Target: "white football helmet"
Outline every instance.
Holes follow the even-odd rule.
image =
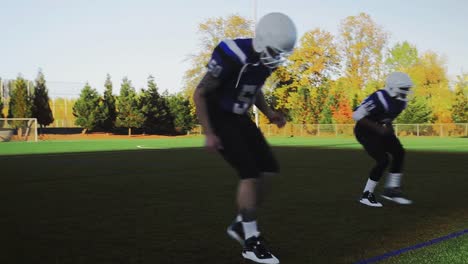
[[[296,28],[292,20],[284,14],[276,12],[274,13],[270,13],[262,17],[256,26],[255,32],[255,36],[253,40],[253,46],[255,51],[259,53],[262,64],[270,68],[276,68],[285,61],[287,56],[291,54],[294,48],[296,42],[297,36]]]
[[[404,101],[408,101],[408,95],[412,93],[411,88],[413,87],[413,83],[410,78],[406,73],[398,72],[393,72],[387,76],[385,87],[384,89],[388,92],[391,97],[395,97],[396,99]]]

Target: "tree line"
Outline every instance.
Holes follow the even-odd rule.
[[[158,134],[181,134],[190,131],[195,124],[195,120],[190,113],[190,102],[180,94],[170,94],[166,91],[160,94],[153,76],[149,75],[146,89],[136,90],[129,79],[125,77],[121,83],[119,96],[114,95],[111,77],[108,73],[105,83],[103,95],[98,94],[97,89],[93,88],[87,83],[82,89],[78,99],[73,103],[72,113],[75,118],[75,124],[83,128],[83,134],[91,131],[114,132],[119,132],[125,129],[128,134],[132,135],[132,130],[137,129],[139,133]],[[39,70],[33,89],[28,89],[27,81],[20,75],[14,80],[9,91],[8,110],[6,117],[37,118],[41,128],[50,125],[54,120],[44,74]],[[0,105],[0,112],[3,118],[3,98]]]
[[[352,123],[352,111],[366,96],[379,89],[383,88],[386,75],[394,70],[409,73],[415,84],[413,97],[404,113],[397,118],[397,123],[468,123],[468,74],[461,72],[454,82],[450,82],[443,57],[432,51],[421,51],[414,45],[407,41],[400,42],[389,47],[389,33],[380,26],[366,13],[361,13],[355,16],[348,16],[340,22],[337,36],[320,28],[310,29],[300,37],[296,48],[286,65],[277,69],[267,81],[264,90],[267,100],[286,114],[289,121],[296,124],[329,123]],[[249,37],[253,36],[253,21],[237,15],[225,17],[210,18],[199,24],[200,50],[191,56],[192,67],[184,75],[186,97],[190,99],[197,84],[205,72],[204,66],[216,45],[223,39]],[[269,123],[265,117],[261,116],[260,123]],[[192,113],[195,106],[191,100]]]
[[[320,28],[311,29],[301,36],[296,47],[287,64],[277,69],[267,81],[263,90],[267,99],[275,108],[284,112],[290,122],[297,124],[311,124],[352,123],[352,111],[367,95],[383,87],[386,75],[393,71],[402,71],[408,73],[415,84],[414,95],[407,108],[397,119],[397,123],[468,123],[468,73],[461,72],[455,80],[449,81],[444,58],[434,51],[422,51],[408,41],[401,41],[389,47],[389,34],[367,14],[362,13],[355,16],[349,16],[341,21],[337,36]],[[107,75],[103,96],[88,84],[83,87],[79,98],[74,104],[72,114],[76,117],[75,123],[86,131],[114,131],[126,129],[130,135],[133,129],[146,133],[186,133],[196,124],[195,109],[192,98],[194,89],[205,72],[205,66],[213,49],[223,39],[253,36],[254,22],[238,15],[231,15],[227,17],[210,18],[199,24],[200,50],[190,56],[191,66],[185,73],[183,92],[175,94],[160,93],[153,77],[149,75],[146,88],[137,91],[127,77],[122,79],[119,96],[113,95],[111,77]],[[8,117],[36,117],[41,127],[51,124],[54,118],[51,112],[44,75],[40,70],[32,92],[27,89],[27,82],[20,75],[14,82],[8,105]],[[270,122],[261,114],[260,123],[264,124]],[[0,99],[0,114],[6,102]]]
[[[148,77],[146,89],[142,89],[138,92],[127,77],[123,78],[120,88],[120,92],[118,96],[114,96],[112,92],[113,88],[110,75],[107,75],[103,96],[99,95],[98,91],[87,84],[81,91],[80,97],[73,106],[73,114],[76,118],[75,123],[84,128],[84,132],[90,130],[113,131],[120,128],[126,128],[130,136],[132,133],[132,129],[138,129],[141,133],[156,134],[172,134],[185,133],[193,127],[195,122],[194,118],[190,114],[189,101],[180,94],[170,94],[166,91],[160,94],[156,83],[153,76]]]
[[[40,70],[32,87],[29,87],[29,81],[25,79],[20,75],[15,79],[10,90],[7,103],[8,105],[8,110],[5,117],[3,109],[6,103],[4,97],[0,97],[0,117],[15,118],[37,118],[39,124],[42,128],[52,123],[54,120],[50,106],[48,92],[44,75],[42,71]]]

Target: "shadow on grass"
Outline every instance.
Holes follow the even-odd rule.
[[[0,263],[220,263],[237,263],[241,261],[239,245],[227,238],[225,229],[235,215],[234,196],[238,178],[218,155],[209,154],[200,148],[120,151],[46,155],[29,155],[14,159],[1,156],[2,168],[0,202],[4,215],[0,220],[2,231],[1,245],[5,253],[0,256]],[[468,199],[465,194],[467,166],[464,155],[415,152],[409,152],[406,164],[405,190],[416,203],[410,207],[401,207],[386,203],[384,208],[379,209],[363,207],[357,201],[373,161],[360,149],[348,150],[302,147],[274,147],[281,166],[281,175],[273,179],[273,189],[265,207],[260,212],[259,224],[271,247],[284,263],[351,263],[434,238],[455,231],[466,225]]]

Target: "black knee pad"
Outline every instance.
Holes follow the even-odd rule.
[[[376,158],[376,163],[374,167],[371,169],[370,173],[369,178],[375,181],[379,181],[382,176],[385,169],[388,166],[389,162],[389,158],[387,154],[386,154],[384,155],[383,155],[377,159]]]
[[[377,160],[377,162],[376,166],[378,166],[380,168],[386,168],[388,165],[390,161],[388,155],[383,155],[382,157]]]

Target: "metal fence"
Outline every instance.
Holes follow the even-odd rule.
[[[75,122],[76,118],[71,118],[67,119],[54,119],[54,122],[51,124],[46,127],[53,128],[78,128],[79,126],[75,124]]]
[[[303,137],[312,136],[353,136],[354,124],[287,124],[284,128],[279,128],[273,124],[261,124],[259,127],[265,136],[305,136]],[[455,137],[468,136],[468,123],[449,123],[445,124],[394,124],[395,133],[399,136],[426,136]],[[203,132],[201,126],[197,125],[191,130],[189,134],[202,134]]]

